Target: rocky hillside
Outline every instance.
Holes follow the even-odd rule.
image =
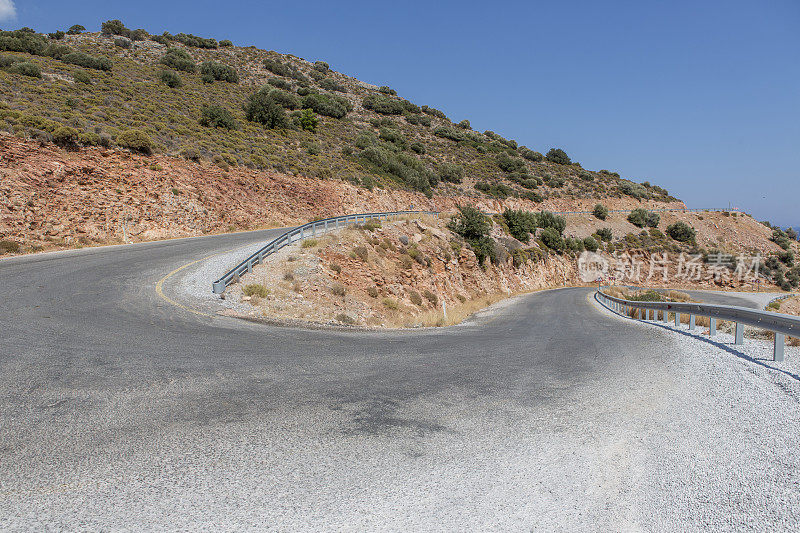
[[[388,87],[376,87],[336,71],[323,61],[310,62],[298,57],[183,34],[151,36],[143,30],[130,31],[118,20],[103,24],[103,33],[84,33],[79,28],[43,36],[27,29],[0,33],[0,129],[45,143],[54,142],[68,148],[83,146],[117,147],[211,163],[225,170],[236,167],[322,179],[344,180],[366,188],[381,187],[417,190],[429,196],[458,194],[484,198],[520,197],[532,206],[546,199],[623,198],[669,202],[675,200],[661,187],[624,180],[613,171],[584,169],[561,149],[546,147],[528,148],[493,131],[473,132],[467,119],[454,122],[438,109],[407,100]]]

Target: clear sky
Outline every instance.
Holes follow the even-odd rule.
[[[0,29],[28,26],[49,32],[79,23],[96,32],[102,21],[119,17],[130,28],[190,33],[327,61],[335,69],[373,84],[389,85],[413,102],[440,108],[456,121],[468,118],[475,130],[491,129],[541,152],[560,146],[586,168],[615,170],[628,179],[661,185],[693,207],[738,207],[779,225],[800,225],[800,0],[629,0],[560,0],[516,2],[430,1],[381,2],[323,1],[128,1],[0,0]]]

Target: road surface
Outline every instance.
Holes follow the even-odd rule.
[[[159,279],[189,262],[245,244],[267,240],[275,230],[11,258],[0,261],[0,530],[342,530],[445,531],[785,529],[800,528],[800,379],[793,351],[782,364],[736,351],[728,344],[712,345],[664,327],[621,319],[596,306],[588,289],[558,289],[516,299],[462,327],[397,332],[357,332],[294,330],[198,314],[167,302],[154,290]],[[164,296],[175,300],[180,271],[163,284]]]

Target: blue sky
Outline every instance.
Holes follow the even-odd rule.
[[[800,4],[797,0],[657,1],[589,1],[579,0],[512,2],[330,2],[106,1],[0,0],[0,28],[30,26],[40,31],[52,31],[78,23],[96,31],[103,20],[120,17],[130,28],[142,27],[151,32],[187,32],[326,61],[335,69],[371,83],[390,85],[411,101],[440,108],[456,121],[467,117],[475,130],[491,129],[539,151],[561,146],[586,168],[618,170],[624,178],[661,184],[692,207],[738,207],[777,224],[800,226]]]

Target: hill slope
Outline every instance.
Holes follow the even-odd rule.
[[[89,145],[118,146],[213,162],[222,167],[241,166],[319,178],[339,178],[368,187],[376,185],[414,189],[429,194],[452,194],[462,189],[472,195],[502,198],[513,196],[537,202],[547,198],[594,198],[630,196],[634,198],[674,201],[663,188],[622,180],[615,172],[590,172],[556,149],[547,157],[492,132],[474,132],[466,120],[455,125],[439,110],[415,104],[395,95],[389,87],[379,88],[334,71],[324,63],[249,47],[241,48],[181,34],[151,37],[116,24],[104,24],[106,33],[43,36],[22,30],[0,33],[2,55],[0,75],[0,128],[21,135],[70,146]],[[130,134],[130,129],[144,134],[144,141]],[[252,101],[250,113],[244,109]]]

